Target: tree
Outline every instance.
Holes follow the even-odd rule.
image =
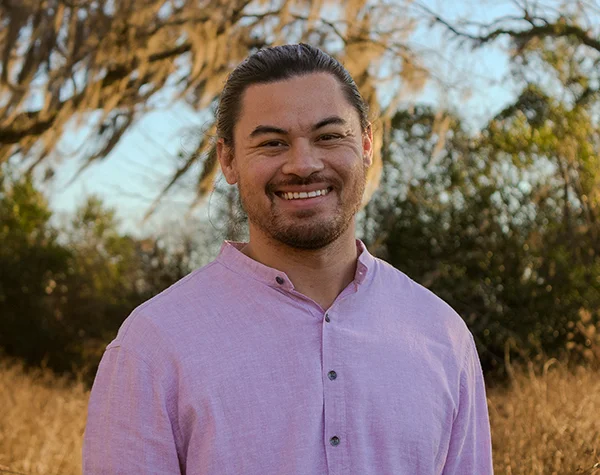
[[[56,372],[83,372],[91,382],[105,347],[115,336],[120,325],[135,307],[157,294],[206,262],[215,251],[208,246],[209,234],[200,227],[183,229],[138,240],[119,231],[114,209],[107,209],[97,197],[89,197],[79,208],[68,225],[59,231],[51,222],[52,214],[43,195],[36,189],[30,177],[17,178],[3,166],[0,178],[0,307],[0,354],[21,359],[29,366],[45,365]]]
[[[476,48],[506,39],[511,40],[511,78],[522,87],[519,96],[475,134],[467,134],[456,116],[419,108],[414,115],[402,111],[393,119],[390,149],[384,157],[386,176],[395,177],[400,193],[389,192],[385,180],[382,193],[367,209],[370,237],[393,263],[449,301],[469,323],[481,348],[483,366],[504,368],[503,358],[515,349],[526,359],[568,354],[571,359],[600,362],[600,255],[600,128],[598,112],[600,105],[600,54],[598,9],[593,2],[570,2],[555,10],[549,2],[510,1],[517,11],[486,24],[465,20],[446,20],[420,4],[420,8],[462,45],[469,44]],[[449,126],[438,132],[446,114]],[[411,161],[402,153],[408,150]]]
[[[54,349],[63,347],[65,341],[62,337],[62,323],[49,297],[56,287],[56,276],[67,271],[69,258],[72,254],[58,242],[58,234],[49,223],[51,213],[43,196],[34,188],[31,179],[16,179],[2,168],[0,172],[0,270],[0,347],[7,355],[23,357],[29,364],[38,364],[45,356],[48,348]]]
[[[82,367],[88,375],[93,375],[107,343],[115,337],[119,327],[134,308],[156,295],[188,274],[195,268],[207,262],[209,257],[205,251],[208,235],[199,225],[194,231],[180,227],[167,235],[158,232],[153,236],[138,239],[120,232],[114,209],[107,208],[98,197],[90,196],[76,212],[67,228],[62,230],[62,238],[72,252],[68,272],[55,276],[61,291],[53,293],[54,305],[65,323],[63,332],[66,343],[62,351],[53,353],[53,369],[65,370]]]
[[[497,115],[477,134],[467,134],[458,118],[448,113],[441,114],[424,107],[398,113],[392,120],[394,144],[386,154],[384,180],[381,190],[367,207],[367,238],[373,250],[451,304],[467,322],[477,341],[484,369],[504,372],[504,355],[516,350],[521,358],[531,360],[568,355],[572,361],[600,362],[600,256],[597,238],[600,228],[589,194],[597,191],[600,149],[600,131],[583,105],[566,111],[564,105],[531,86],[515,103]]]
[[[346,4],[343,12],[330,1],[280,0],[266,4],[260,1],[230,0],[223,2],[201,2],[197,0],[117,0],[106,2],[91,0],[2,0],[0,4],[0,42],[2,46],[0,84],[0,163],[15,156],[29,164],[29,170],[58,152],[57,145],[71,124],[89,126],[91,132],[82,167],[107,156],[136,120],[165,103],[184,101],[199,112],[214,104],[216,97],[230,69],[252,51],[262,46],[297,41],[307,41],[337,54],[347,65],[370,104],[376,117],[389,117],[388,111],[379,111],[375,86],[382,74],[403,77],[403,84],[414,88],[423,84],[426,74],[405,40],[414,25],[402,3],[374,5],[364,0],[356,0]],[[211,139],[215,128],[208,127],[207,133],[200,135],[192,153],[183,153],[184,159],[164,189],[163,194],[198,164],[202,164],[196,180],[197,195],[202,198],[211,188],[218,167]],[[376,187],[381,167],[377,156],[369,177],[368,197]],[[376,127],[376,148],[382,143],[384,127]]]
[[[594,0],[590,1],[576,0],[562,3],[557,7],[555,3],[548,0],[511,0],[508,4],[513,5],[514,13],[499,17],[486,24],[465,20],[450,21],[441,17],[423,4],[419,3],[419,8],[425,12],[433,23],[442,26],[455,38],[476,48],[482,47],[506,38],[512,43],[511,56],[515,65],[514,73],[521,76],[525,83],[539,81],[539,72],[535,68],[540,66],[550,75],[545,78],[550,86],[559,87],[569,96],[564,98],[575,104],[597,103],[600,99],[600,5]],[[559,84],[552,82],[553,77]]]

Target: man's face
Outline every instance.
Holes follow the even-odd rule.
[[[370,128],[362,134],[357,111],[347,101],[337,80],[331,74],[317,73],[278,82],[250,86],[243,95],[241,115],[235,126],[233,152],[220,141],[218,148],[218,156],[228,183],[238,184],[242,205],[248,216],[251,236],[258,233],[292,247],[304,249],[319,249],[334,241],[354,223],[354,217],[359,208],[364,190],[367,170],[372,158],[372,138]]]

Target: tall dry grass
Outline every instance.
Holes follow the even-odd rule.
[[[541,371],[535,372],[532,365],[513,372],[509,389],[496,388],[488,390],[488,402],[492,432],[494,463],[497,474],[511,475],[516,474],[539,475],[600,474],[600,373],[584,367],[569,370],[556,360],[549,360]]]
[[[600,374],[584,367],[570,372],[557,363],[549,363],[543,371],[536,373],[532,369],[516,371],[510,388],[491,388],[488,392],[496,474],[549,475],[600,474]],[[81,473],[81,448],[88,394],[81,383],[69,384],[41,370],[27,375],[19,365],[8,365],[0,362],[0,474],[5,470],[34,475],[68,475]]]
[[[7,470],[28,474],[51,475],[60,475],[81,474],[81,449],[87,406],[88,394],[82,383],[69,383],[52,375],[49,371],[39,370],[26,373],[20,365],[0,362],[0,474]]]

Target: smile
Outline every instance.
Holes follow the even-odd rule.
[[[276,193],[281,197],[286,200],[298,200],[314,198],[320,196],[324,196],[328,194],[331,190],[331,188],[327,188],[325,189],[308,192],[282,192]]]

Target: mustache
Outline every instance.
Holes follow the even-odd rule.
[[[324,183],[337,189],[341,188],[341,183],[339,179],[332,177],[328,177],[321,175],[311,175],[307,177],[294,177],[280,182],[267,184],[266,191],[273,194],[279,187],[304,186],[312,185],[316,183],[322,184]]]

